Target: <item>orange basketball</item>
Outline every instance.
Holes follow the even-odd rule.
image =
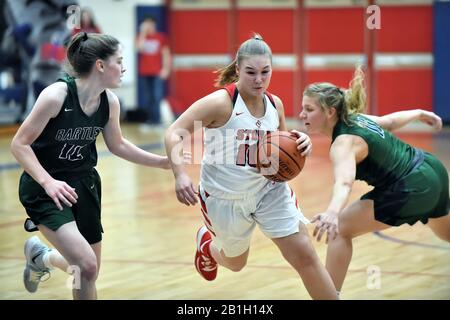
[[[281,131],[276,131],[267,134],[258,142],[257,164],[261,171],[261,172],[267,179],[278,182],[287,181],[291,180],[299,174],[303,168],[305,161],[305,157],[301,156],[300,152],[297,148],[296,140],[298,139],[296,135],[289,132]]]

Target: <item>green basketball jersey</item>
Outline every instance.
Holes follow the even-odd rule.
[[[68,88],[65,100],[58,115],[50,120],[40,135],[31,146],[39,161],[44,168],[53,176],[61,176],[63,177],[67,175],[76,176],[80,173],[84,173],[96,166],[97,162],[96,137],[101,133],[109,118],[109,106],[106,91],[101,93],[100,103],[96,112],[88,117],[81,108],[78,98],[76,83],[74,78],[70,77],[57,79],[66,83]]]
[[[358,113],[358,115],[351,115],[347,124],[342,121],[338,121],[333,131],[332,142],[340,135],[347,134],[359,136],[367,143],[369,151],[368,155],[362,162],[357,165],[356,179],[365,181],[370,185],[377,187],[385,186],[395,182],[406,174],[411,168],[416,151],[413,147],[399,139],[368,118]]]

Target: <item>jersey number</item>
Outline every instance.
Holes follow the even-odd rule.
[[[68,160],[71,161],[75,161],[82,160],[83,156],[80,151],[84,146],[76,145],[72,145],[65,143],[60,153],[59,158],[60,159]]]
[[[385,138],[384,130],[377,124],[376,123],[362,117],[358,116],[357,119],[358,124],[362,127],[367,129],[377,134],[383,139]]]
[[[246,143],[242,143],[238,148],[238,150],[236,160],[236,165],[240,166],[244,166],[248,164],[248,165],[252,167],[256,167],[257,161],[257,143],[250,145]]]

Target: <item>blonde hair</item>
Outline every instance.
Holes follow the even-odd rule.
[[[357,65],[354,72],[353,79],[349,82],[349,89],[343,90],[335,85],[327,82],[318,83],[314,83],[307,86],[303,94],[312,98],[316,98],[320,106],[324,109],[336,108],[339,119],[348,124],[349,115],[365,112],[366,104],[366,96],[364,84],[364,73],[361,65]]]
[[[272,64],[272,52],[269,46],[263,39],[261,35],[254,33],[253,37],[247,40],[241,44],[237,52],[236,57],[230,64],[222,68],[215,71],[218,75],[215,84],[216,87],[221,87],[228,84],[238,81],[238,76],[236,72],[236,65],[240,65],[243,59],[246,58],[257,55],[268,55]]]

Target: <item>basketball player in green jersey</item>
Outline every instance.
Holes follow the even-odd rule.
[[[102,231],[101,218],[101,184],[99,175],[94,168],[97,163],[96,138],[101,132],[108,148],[113,154],[132,162],[150,167],[169,169],[170,165],[167,158],[144,151],[122,137],[119,121],[119,99],[107,88],[116,88],[120,86],[123,73],[121,46],[116,39],[107,35],[83,33],[74,36],[68,45],[67,56],[71,72],[75,77],[66,77],[44,89],[37,100],[30,114],[19,129],[12,142],[11,151],[25,170],[20,179],[19,190],[19,197],[29,216],[39,230],[56,249],[51,250],[35,236],[25,242],[26,264],[23,277],[26,289],[30,292],[35,292],[42,277],[55,267],[74,274],[75,280],[73,295],[74,299],[95,299],[97,296],[95,284],[100,266]]]
[[[400,140],[389,132],[416,120],[420,120],[438,130],[442,128],[442,121],[436,114],[422,110],[401,111],[379,117],[361,114],[365,107],[364,74],[359,66],[348,90],[343,90],[331,83],[317,83],[309,85],[304,92],[300,117],[308,133],[318,132],[332,139],[330,154],[334,169],[334,185],[331,200],[325,212],[315,215],[311,221],[317,223],[313,234],[319,242],[326,232],[328,247],[326,265],[338,291],[340,291],[352,256],[352,239],[360,235],[407,223],[412,225],[418,221],[428,225],[439,238],[450,242],[449,189],[449,180],[447,170],[437,158],[429,153],[413,147]],[[359,199],[346,207],[355,179],[363,180],[375,188]]]

